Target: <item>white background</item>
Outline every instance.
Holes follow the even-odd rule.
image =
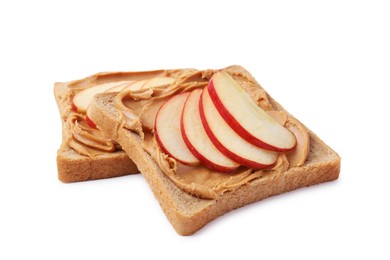
[[[0,1],[0,8],[1,137],[0,176],[0,259],[295,259],[389,259],[390,223],[389,118],[388,91],[390,84],[390,10],[385,1],[268,1],[177,1],[43,1]],[[269,93],[341,155],[342,159],[341,177],[338,181],[300,190],[265,200],[232,212],[215,220],[193,236],[181,237],[175,233],[141,175],[66,185],[58,181],[55,158],[61,139],[60,120],[53,94],[53,82],[80,78],[100,71],[131,70],[190,67],[201,69],[226,67],[233,64],[240,64],[250,71]]]

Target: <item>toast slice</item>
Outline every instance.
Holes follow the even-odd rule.
[[[310,151],[303,166],[290,168],[284,172],[267,174],[244,185],[235,190],[227,192],[214,199],[205,199],[193,196],[179,188],[173,183],[161,169],[147,151],[143,149],[141,136],[135,132],[125,128],[123,120],[115,106],[115,94],[100,94],[95,97],[91,104],[90,111],[90,117],[103,131],[117,141],[136,164],[150,186],[155,196],[171,224],[180,235],[191,235],[214,219],[232,210],[268,197],[301,188],[337,179],[340,171],[340,156],[309,130]],[[287,111],[267,94],[269,101],[276,110],[283,111],[289,115]],[[238,66],[233,66],[238,70],[251,77],[246,70]]]
[[[55,83],[54,90],[55,99],[59,110],[62,124],[62,143],[57,153],[57,159],[58,179],[65,183],[116,177],[139,172],[136,166],[133,162],[123,150],[107,153],[103,153],[92,157],[80,154],[72,148],[69,145],[67,141],[70,137],[70,131],[67,126],[67,121],[71,111],[71,89],[68,87],[69,83]]]

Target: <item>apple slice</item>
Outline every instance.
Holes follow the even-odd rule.
[[[206,132],[202,124],[199,109],[199,101],[202,93],[202,89],[194,89],[186,100],[181,117],[181,131],[185,143],[190,150],[201,163],[211,169],[222,172],[230,172],[239,167],[239,164],[230,159],[220,152],[211,141]]]
[[[161,86],[172,84],[175,80],[175,78],[169,77],[157,77],[146,81],[145,83],[142,87],[142,89]]]
[[[81,91],[74,96],[72,103],[72,109],[77,112],[84,113],[85,113],[93,97],[97,94],[102,93],[116,86],[121,85],[127,83],[129,83],[129,81],[119,81],[117,82],[112,82],[100,84],[87,88]]]
[[[199,108],[202,123],[209,137],[216,147],[224,154],[231,159],[243,165],[251,168],[260,169],[274,164],[278,157],[278,153],[262,149],[246,141],[231,128],[222,117],[216,108],[209,94],[208,88],[205,88],[200,99]]]
[[[157,113],[155,121],[155,133],[156,139],[161,148],[165,153],[174,158],[178,161],[184,164],[191,165],[195,165],[199,164],[199,160],[195,157],[187,147],[183,139],[181,132],[181,128],[180,124],[182,111],[187,98],[190,93],[189,92],[185,92],[180,94],[175,95],[169,99],[162,105]]]
[[[249,142],[264,149],[283,152],[288,151],[294,148],[296,143],[295,135],[281,125],[256,104],[239,84],[226,72],[221,71],[214,74],[209,83],[208,90],[211,98],[216,108],[227,123],[236,133]]]

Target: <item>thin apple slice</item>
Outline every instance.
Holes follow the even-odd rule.
[[[199,106],[200,115],[202,120],[202,123],[210,139],[221,152],[231,159],[243,165],[251,168],[260,169],[274,164],[278,157],[278,153],[262,149],[246,141],[231,128],[222,117],[216,108],[209,94],[208,88],[205,88],[200,99]]]
[[[142,88],[143,89],[154,87],[162,86],[172,84],[175,80],[175,78],[169,77],[156,77],[146,81]]]
[[[102,93],[116,86],[121,85],[127,83],[129,83],[129,81],[118,81],[116,82],[112,82],[100,84],[87,88],[81,91],[75,95],[72,101],[72,109],[77,112],[84,113],[85,113],[91,101],[96,94]]]
[[[255,145],[268,150],[284,152],[293,149],[296,143],[295,135],[281,125],[256,104],[239,84],[226,72],[221,71],[214,74],[208,85],[208,89],[210,96],[218,111],[224,119],[236,133],[249,142]]]
[[[202,124],[199,109],[199,101],[202,93],[202,89],[194,89],[186,100],[181,117],[181,131],[184,141],[189,149],[202,164],[211,169],[222,172],[230,172],[239,167],[239,164],[230,159],[220,152],[211,141],[206,132]]]
[[[182,111],[186,100],[190,92],[185,92],[174,96],[169,99],[162,105],[157,113],[155,121],[155,133],[156,139],[161,148],[164,152],[178,161],[184,164],[191,165],[195,165],[199,164],[199,160],[195,157],[187,147],[183,139],[181,132],[181,128],[180,124]]]

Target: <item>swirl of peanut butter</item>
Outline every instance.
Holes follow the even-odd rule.
[[[309,138],[308,131],[301,123],[285,112],[275,110],[273,103],[269,99],[266,92],[256,82],[251,75],[238,66],[233,66],[225,69],[243,88],[257,104],[265,110],[281,124],[294,133],[297,138],[297,145],[294,150],[286,154],[280,153],[277,161],[273,166],[266,169],[256,170],[244,167],[240,167],[232,173],[222,173],[211,170],[202,165],[194,166],[183,165],[163,152],[157,142],[154,133],[154,121],[158,110],[166,100],[174,94],[192,90],[196,88],[204,88],[215,71],[211,70],[185,72],[178,75],[175,83],[161,88],[152,88],[147,90],[131,91],[119,94],[115,100],[115,105],[120,114],[119,125],[138,134],[142,141],[142,147],[152,158],[166,176],[178,187],[184,191],[195,196],[208,199],[215,199],[227,192],[235,190],[244,185],[269,174],[282,174],[290,168],[303,165],[309,153]]]
[[[67,120],[67,126],[70,131],[70,135],[69,146],[76,150],[80,154],[92,157],[94,157],[97,155],[109,152],[113,152],[116,151],[116,143],[111,139],[106,136],[98,129],[91,128],[87,123],[84,116],[80,114],[76,113],[71,113]]]

